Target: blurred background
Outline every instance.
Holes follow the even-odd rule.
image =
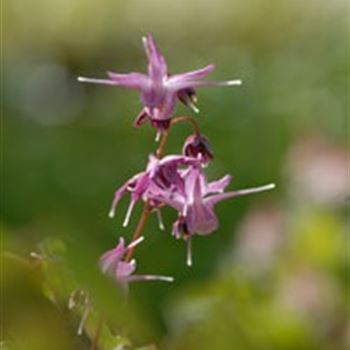
[[[348,83],[347,1],[207,0],[100,0],[12,0],[3,3],[2,146],[1,226],[2,236],[2,330],[1,349],[51,350],[60,349],[88,349],[100,323],[99,349],[243,350],[248,349],[346,349],[349,344],[348,291],[349,271],[349,215],[349,126],[346,122]],[[131,285],[128,303],[111,282],[98,272],[97,258],[116,244],[119,234],[130,239],[142,208],[139,204],[127,229],[121,226],[128,200],[123,200],[113,221],[107,215],[114,190],[133,174],[143,169],[149,153],[155,149],[154,130],[147,125],[137,130],[130,125],[141,107],[136,93],[118,88],[77,83],[76,76],[105,77],[106,69],[120,72],[145,71],[147,65],[140,38],[149,32],[153,33],[172,73],[187,71],[215,62],[217,68],[210,79],[243,79],[243,86],[238,88],[201,89],[198,94],[201,113],[197,118],[215,153],[215,159],[207,169],[209,180],[231,173],[235,177],[230,189],[254,186],[272,182],[278,185],[274,191],[226,202],[216,206],[221,227],[211,235],[193,239],[194,263],[192,269],[185,266],[185,244],[170,236],[171,224],[177,215],[171,210],[164,209],[165,232],[159,231],[155,216],[150,218],[145,231],[146,240],[137,250],[138,272],[171,275],[177,280],[172,284],[152,282]],[[190,131],[186,124],[173,129],[167,149],[168,154],[180,152],[183,141]],[[80,337],[76,334],[87,300],[90,306],[90,314]],[[69,296],[76,289],[74,310],[68,308]],[[177,114],[192,113],[178,105]]]

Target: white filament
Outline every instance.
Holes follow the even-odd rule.
[[[160,210],[158,209],[156,212],[158,220],[160,230],[165,230],[165,228],[162,217]]]
[[[110,217],[108,218],[114,218],[115,214],[115,209],[116,208],[112,207],[109,212],[108,216]]]
[[[133,241],[128,245],[127,249],[131,249],[138,245],[140,243],[144,240],[144,236],[140,236],[139,238]]]
[[[85,307],[80,323],[78,329],[77,333],[80,337],[83,333],[83,329],[85,324],[90,311],[90,306],[88,303]]]
[[[196,113],[198,114],[200,111],[198,107],[194,104],[192,103],[190,103],[188,104],[191,109]]]
[[[161,134],[162,134],[160,130],[158,130],[156,134],[155,141],[155,142],[159,142],[160,138],[161,138]]]
[[[192,240],[190,236],[189,235],[187,242],[187,256],[186,263],[187,261],[187,266],[192,266]]]
[[[134,276],[129,276],[127,279],[128,282],[148,281],[156,281],[173,282],[174,280],[174,278],[170,276],[152,275],[132,275]]]
[[[242,85],[242,80],[238,79],[236,80],[231,80],[224,82],[227,84],[225,85],[232,86],[238,86]]]
[[[127,211],[123,224],[123,227],[126,227],[128,224],[130,220],[130,218],[133,208],[135,204],[136,203],[132,200],[131,200],[128,208]]]

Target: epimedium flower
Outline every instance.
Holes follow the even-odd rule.
[[[190,135],[185,141],[183,148],[183,154],[187,156],[194,157],[200,157],[203,163],[205,164],[212,160],[214,156],[213,153],[212,149],[208,140],[206,137],[198,133],[193,133],[195,134]]]
[[[223,86],[234,86],[241,85],[241,80],[215,81],[206,81],[202,79],[214,70],[215,66],[212,64],[200,69],[180,74],[170,75],[164,58],[159,51],[152,35],[150,34],[143,38],[143,42],[148,61],[148,74],[139,73],[133,72],[124,74],[107,71],[108,79],[99,79],[82,77],[78,77],[78,81],[92,83],[103,84],[123,87],[136,90],[140,93],[141,100],[143,108],[134,121],[134,126],[138,127],[149,120],[153,126],[160,130],[166,129],[169,125],[170,120],[174,113],[177,100],[179,100],[187,106],[198,112],[198,108],[194,105],[197,101],[195,89],[200,87]]]
[[[100,261],[100,265],[102,272],[113,277],[120,285],[125,287],[129,282],[142,281],[158,281],[173,282],[174,278],[169,276],[153,275],[139,275],[133,274],[136,269],[136,260],[134,259],[130,261],[124,261],[125,256],[129,250],[133,248],[144,240],[142,236],[132,242],[126,247],[125,242],[123,237],[119,237],[119,242],[116,247],[108,251],[101,256]]]
[[[114,217],[116,207],[121,198],[129,191],[131,194],[131,198],[123,224],[124,227],[128,225],[132,211],[136,202],[140,200],[149,201],[153,208],[157,208],[160,203],[155,197],[161,197],[162,192],[166,192],[170,194],[174,192],[184,192],[183,180],[177,168],[181,166],[195,165],[199,164],[200,160],[195,158],[179,155],[169,155],[159,160],[154,154],[150,154],[148,163],[146,170],[135,175],[121,186],[115,193],[111,208],[109,214],[110,217]],[[160,226],[163,226],[160,219]]]
[[[227,175],[216,181],[208,182],[204,173],[200,166],[192,165],[187,169],[182,171],[182,178],[184,182],[184,190],[174,191],[171,193],[168,191],[164,191],[155,195],[155,199],[172,207],[178,211],[179,217],[175,222],[173,226],[173,235],[178,238],[184,238],[188,243],[187,262],[188,266],[192,264],[191,238],[194,234],[203,235],[209,234],[217,229],[219,225],[217,217],[214,210],[215,205],[223,200],[261,192],[275,188],[275,184],[269,184],[262,186],[234,191],[224,192],[225,189],[231,181],[231,176]]]

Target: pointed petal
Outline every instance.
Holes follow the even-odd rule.
[[[203,194],[204,196],[203,189],[203,184],[205,183],[205,179],[204,176],[197,167],[192,167],[186,176],[185,181],[185,192],[187,196],[187,203],[190,205],[195,205],[198,203],[202,202]]]
[[[148,68],[149,76],[151,80],[160,82],[167,77],[167,66],[164,57],[160,53],[153,37],[150,33],[148,36],[143,38],[143,42],[148,60],[149,64],[148,63]]]
[[[118,203],[124,194],[129,191],[132,192],[132,201],[136,202],[136,201],[140,199],[147,185],[147,175],[144,171],[135,175],[120,187],[115,193],[114,197],[109,214],[109,218],[113,218],[115,214],[115,210]]]
[[[111,207],[109,213],[109,217],[112,218],[115,216],[115,210],[118,203],[122,197],[127,191],[128,185],[129,185],[129,181],[128,181],[124,184],[115,192]]]
[[[200,69],[184,73],[174,75],[170,76],[168,80],[167,81],[167,85],[170,87],[177,84],[177,83],[185,81],[191,81],[204,78],[205,77],[209,74],[215,69],[215,65],[211,64]]]
[[[213,206],[220,201],[236,197],[253,194],[265,191],[274,189],[276,187],[275,184],[271,183],[266,185],[253,188],[238,190],[216,195],[214,195],[206,199],[205,202],[208,206],[212,207]]]
[[[108,71],[107,73],[111,81],[116,85],[123,87],[134,89],[143,90],[147,90],[150,84],[150,78],[145,75],[141,73],[130,73],[124,74],[116,73]]]
[[[203,201],[204,191],[205,177],[200,173],[202,172],[197,171],[197,174],[194,180],[193,199],[194,205],[201,204]]]
[[[232,176],[228,175],[226,175],[220,179],[219,180],[208,183],[206,191],[206,194],[215,193],[222,193],[231,181],[232,180]]]

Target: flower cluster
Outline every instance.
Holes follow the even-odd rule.
[[[231,183],[231,176],[227,175],[215,181],[208,182],[204,169],[213,158],[213,153],[207,138],[201,134],[197,123],[192,117],[186,116],[174,117],[176,102],[180,101],[198,113],[198,109],[195,104],[197,100],[195,88],[202,87],[240,85],[241,80],[232,80],[220,82],[202,80],[215,68],[212,64],[201,69],[177,75],[169,75],[166,63],[159,51],[152,36],[148,35],[143,41],[148,61],[148,74],[136,73],[123,74],[108,72],[108,79],[97,79],[78,77],[79,81],[114,85],[139,90],[143,107],[133,124],[137,127],[147,121],[155,128],[160,139],[159,147],[155,153],[149,155],[148,163],[145,170],[133,176],[116,190],[109,215],[113,218],[118,203],[125,194],[130,193],[130,200],[123,224],[125,227],[129,223],[134,206],[139,201],[144,201],[144,210],[131,243],[126,247],[123,237],[119,239],[119,244],[115,248],[105,253],[99,261],[103,272],[114,276],[118,283],[125,286],[129,282],[134,281],[155,280],[172,281],[172,277],[149,275],[133,275],[136,268],[136,261],[132,258],[134,247],[144,239],[141,235],[147,217],[154,212],[158,215],[160,228],[165,229],[161,217],[161,209],[165,206],[173,208],[178,215],[172,226],[172,235],[178,239],[184,239],[187,243],[187,265],[192,265],[192,239],[194,235],[208,235],[217,229],[219,225],[215,210],[216,204],[224,200],[273,189],[275,184],[270,184],[258,187],[225,192],[226,187]],[[190,121],[194,127],[194,133],[185,140],[181,154],[162,156],[171,125],[182,121]]]

